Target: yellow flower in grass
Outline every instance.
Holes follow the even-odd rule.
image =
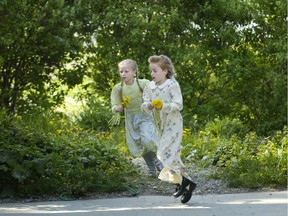
[[[124,97],[121,104],[126,108],[127,108],[129,103],[130,103],[131,99],[129,96],[125,96],[127,97]]]
[[[161,109],[163,105],[163,101],[159,99],[156,99],[152,101],[152,105],[157,109]]]

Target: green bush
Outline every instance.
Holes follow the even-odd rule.
[[[263,139],[258,143],[252,142],[246,142],[236,158],[229,163],[225,168],[224,175],[228,182],[230,186],[235,187],[242,187],[257,188],[266,186],[273,187],[287,187],[287,128],[284,128],[283,132],[279,131],[276,132],[275,136],[268,138]],[[247,134],[246,140],[251,141],[250,136],[254,137],[255,135]],[[253,149],[249,148],[254,145]]]
[[[213,121],[207,123],[205,127],[205,131],[212,134],[213,136],[218,137],[223,137],[228,138],[232,136],[236,135],[239,137],[244,137],[248,131],[248,129],[240,120],[236,119],[232,119],[225,117],[227,118],[220,119],[218,118]]]
[[[0,182],[1,180],[0,192],[2,196],[16,195],[22,197],[27,197],[31,195],[42,195],[67,193],[71,195],[76,196],[89,192],[113,191],[126,190],[127,176],[133,176],[138,171],[126,156],[126,153],[121,150],[121,146],[115,145],[113,136],[116,134],[106,133],[88,132],[68,121],[60,115],[46,114],[42,116],[38,115],[30,118],[14,117],[7,116],[3,111],[0,117]]]
[[[66,194],[73,196],[80,196],[88,192],[107,192],[127,190],[127,184],[132,183],[131,178],[139,174],[139,170],[131,163],[130,156],[125,140],[125,132],[123,127],[114,127],[113,132],[105,131],[85,130],[71,122],[64,114],[46,113],[36,113],[32,116],[9,116],[6,112],[0,111],[0,192],[2,197],[13,196],[28,197],[33,195]],[[253,188],[269,186],[273,187],[286,186],[287,172],[287,127],[266,138],[258,136],[254,131],[243,136],[243,132],[247,129],[236,120],[218,120],[208,123],[202,130],[196,131],[186,128],[183,133],[183,145],[182,156],[185,162],[194,162],[204,167],[213,165],[218,167],[219,173],[215,173],[215,177],[225,178],[231,187],[246,187]]]
[[[84,108],[77,118],[77,121],[80,126],[86,129],[91,129],[99,131],[107,130],[109,127],[108,122],[112,116],[112,114],[110,106],[111,105],[106,102],[102,102],[95,98],[92,98]]]
[[[254,132],[250,132],[243,136],[246,128],[237,121],[233,120],[229,121],[226,119],[222,120],[218,120],[208,123],[205,128],[197,132],[191,133],[191,129],[185,129],[183,136],[183,144],[182,157],[188,162],[196,163],[203,167],[212,166],[217,166],[219,171],[213,176],[217,178],[220,176],[226,180],[231,187],[246,187],[250,188],[269,187],[281,187],[287,185],[287,126],[281,131],[277,131],[269,137],[260,137]]]
[[[200,130],[192,132],[192,130],[188,129],[184,130],[183,139],[183,148],[182,152],[184,157],[195,162],[201,160],[203,165],[208,165],[212,164],[215,159],[213,155],[217,155],[219,151],[222,151],[222,148],[226,148],[227,143],[232,143],[237,142],[242,137],[244,137],[248,130],[246,126],[242,124],[239,120],[226,118],[222,119],[217,118],[213,121],[209,122]]]

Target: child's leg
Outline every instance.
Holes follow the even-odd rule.
[[[155,152],[149,152],[151,156],[153,162],[158,172],[162,172],[161,171],[164,167],[162,163],[157,157],[157,156]]]
[[[149,169],[156,173],[155,167],[159,173],[163,168],[164,168],[162,163],[157,157],[156,153],[151,151],[149,152],[144,155],[143,154],[144,161],[145,159],[147,166],[148,164]],[[151,166],[151,170],[150,168]],[[151,172],[152,174],[152,171]]]
[[[144,153],[143,157],[149,169],[149,171],[148,175],[151,176],[156,176],[156,168],[153,162],[153,158],[151,154],[150,153],[152,152],[149,152],[145,154]]]

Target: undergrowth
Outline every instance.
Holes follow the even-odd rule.
[[[1,197],[22,197],[52,195],[75,197],[83,196],[87,193],[114,192],[127,190],[131,187],[135,187],[133,179],[139,177],[140,170],[131,162],[131,156],[127,148],[123,124],[116,128],[99,131],[84,129],[64,115],[57,113],[35,114],[31,116],[9,116],[4,112],[0,112],[0,189]],[[269,137],[261,137],[249,130],[237,120],[223,119],[216,119],[197,131],[185,127],[183,134],[183,143],[182,158],[185,163],[195,163],[204,168],[208,166],[216,166],[219,172],[213,174],[213,178],[224,178],[231,187],[259,188],[264,187],[285,187],[287,178],[287,126],[281,131],[277,131]]]

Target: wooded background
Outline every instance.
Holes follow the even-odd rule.
[[[261,134],[267,134],[271,131],[283,129],[287,119],[287,1],[283,0],[157,0],[146,1],[134,0],[129,1],[117,0],[40,0],[36,1],[20,0],[0,0],[0,109],[6,109],[11,114],[23,115],[37,111],[53,110],[63,102],[66,94],[76,86],[80,90],[72,96],[78,100],[89,101],[93,99],[106,106],[110,105],[110,90],[119,80],[117,62],[130,57],[137,61],[142,78],[150,79],[147,58],[155,54],[164,54],[170,57],[174,63],[184,99],[184,108],[183,113],[186,126],[193,127],[196,121],[204,124],[214,119],[227,117],[239,120]]]

